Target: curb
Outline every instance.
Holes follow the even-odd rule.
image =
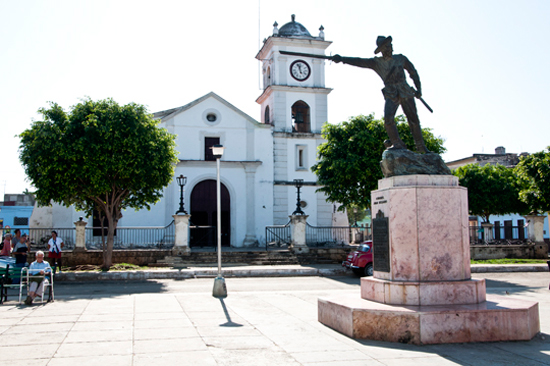
[[[471,273],[488,273],[511,272],[549,272],[549,267],[545,264],[532,264],[528,265],[514,264],[507,265],[471,265]]]
[[[148,271],[101,272],[65,272],[56,275],[55,282],[76,281],[143,281],[148,280],[171,279],[212,278],[217,277],[217,268],[212,267],[210,268],[199,268],[171,269]],[[286,267],[237,267],[239,268],[231,267],[223,269],[223,276],[227,278],[236,277],[285,277],[308,276],[341,276],[350,275],[351,272],[342,267],[335,265],[334,266],[322,268],[296,266],[292,268]],[[548,266],[544,264],[528,265],[471,265],[471,273],[491,273],[514,272],[548,272]]]
[[[55,275],[55,282],[76,281],[135,281],[165,279],[215,278],[217,275],[217,268],[210,268],[208,269],[184,269],[180,270],[174,269],[166,270],[144,271],[104,272],[67,272]],[[349,274],[345,268],[315,268],[307,267],[305,268],[263,268],[259,269],[241,268],[228,268],[223,270],[223,276],[227,278],[234,277],[285,277],[308,276],[340,276]]]

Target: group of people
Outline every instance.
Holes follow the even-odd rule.
[[[50,263],[44,261],[45,254],[41,250],[35,253],[35,261],[30,264],[29,269],[29,274],[34,276],[41,275],[48,273],[52,273],[52,266],[54,275],[58,269],[61,274],[61,252],[64,245],[63,239],[58,237],[56,231],[51,231],[51,237],[48,242],[48,256]],[[20,229],[14,229],[14,235],[8,232],[4,234],[3,245],[0,252],[0,256],[8,256],[13,255],[15,258],[15,267],[20,268],[27,266],[27,256],[30,249],[30,242],[26,233],[21,233]],[[36,277],[31,279],[28,295],[24,303],[30,306],[36,296],[43,296],[44,285],[49,281],[45,278]]]
[[[4,234],[3,246],[1,251],[0,256],[10,256],[12,253],[16,261],[14,266],[20,268],[26,266],[27,262],[27,254],[30,249],[30,245],[27,234],[21,234],[20,229],[16,229],[13,236],[10,232]]]

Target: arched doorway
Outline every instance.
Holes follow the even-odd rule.
[[[191,209],[191,213],[190,247],[215,247],[217,244],[217,208],[216,185],[216,180],[205,180],[195,185],[192,191],[190,205]],[[225,185],[221,184],[221,218],[222,246],[230,246],[230,195]]]

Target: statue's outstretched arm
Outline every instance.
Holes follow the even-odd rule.
[[[375,63],[374,59],[370,58],[365,58],[347,57],[343,57],[337,54],[337,55],[332,56],[332,61],[336,63],[342,62],[342,63],[360,67],[373,69],[375,65]]]

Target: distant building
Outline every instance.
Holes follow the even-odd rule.
[[[33,195],[31,194],[26,194],[22,193],[24,194],[5,194],[4,197],[4,201],[0,202],[0,206],[34,206],[35,200]]]
[[[519,162],[519,157],[528,155],[528,153],[523,153],[519,154],[513,153],[507,153],[504,147],[500,146],[495,149],[495,154],[474,154],[471,156],[460,159],[453,161],[445,163],[451,170],[465,165],[472,164],[476,164],[482,166],[489,164],[492,165],[500,164],[506,167],[512,167],[516,166]]]
[[[470,164],[476,164],[482,166],[489,164],[494,165],[499,164],[509,168],[515,167],[519,162],[520,157],[530,155],[525,152],[519,154],[513,153],[506,153],[505,147],[500,146],[495,149],[495,154],[473,154],[472,156],[445,163],[452,170]],[[516,214],[509,214],[511,215],[490,216],[488,221],[495,225],[495,240],[507,239],[511,239],[513,235],[514,239],[523,239],[524,236],[521,229],[528,224],[523,216]],[[470,226],[479,226],[481,219],[476,216],[470,216]],[[543,235],[546,240],[550,237],[549,233],[548,218],[546,216]]]
[[[33,194],[4,194],[4,202],[0,202],[0,229],[8,226],[11,228],[23,228],[29,226],[29,221],[33,211],[35,201]]]

